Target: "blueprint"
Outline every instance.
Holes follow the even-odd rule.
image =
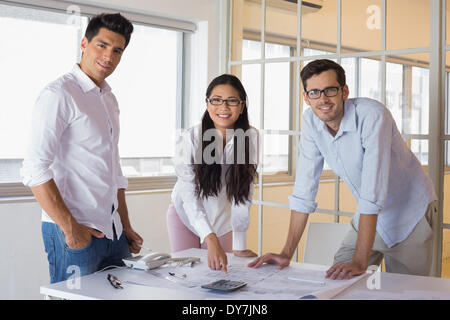
[[[356,277],[349,280],[337,280],[325,279],[325,271],[288,267],[280,270],[274,265],[266,264],[256,269],[247,267],[248,259],[230,259],[226,275],[223,271],[211,270],[204,258],[200,263],[196,263],[193,267],[164,266],[147,272],[148,277],[137,276],[136,279],[123,279],[125,283],[138,285],[157,286],[200,292],[206,290],[200,286],[222,279],[247,282],[246,286],[234,292],[211,292],[211,298],[224,299],[271,300],[278,299],[289,300],[306,298],[315,299],[330,299],[358,281],[362,277]]]

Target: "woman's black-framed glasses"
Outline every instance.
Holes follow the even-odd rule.
[[[306,92],[308,98],[313,99],[318,99],[320,98],[322,93],[327,97],[332,97],[337,96],[339,89],[343,87],[328,87],[322,90],[316,89],[314,89],[310,90]]]
[[[228,99],[214,98],[206,98],[206,101],[210,103],[215,106],[219,106],[225,103],[229,106],[235,107],[240,105],[243,104],[244,101],[238,99],[232,98]]]

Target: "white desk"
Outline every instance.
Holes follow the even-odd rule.
[[[186,267],[177,268],[175,272],[188,274],[186,281],[174,278],[177,284],[162,277],[156,277],[143,271],[124,268],[107,270],[79,278],[78,285],[76,279],[69,282],[65,281],[41,287],[41,294],[51,297],[69,299],[144,300],[193,300],[216,299],[249,299],[254,300],[259,298],[268,300],[275,299],[299,299],[283,295],[283,291],[289,292],[291,284],[276,283],[281,286],[278,290],[268,282],[268,292],[258,295],[254,294],[259,292],[250,280],[245,290],[241,289],[231,293],[217,293],[201,288],[198,284],[198,279],[205,279],[203,283],[210,282],[208,276],[212,274],[222,278],[222,271],[213,271],[208,268],[206,260],[206,250],[196,249],[190,249],[173,254],[174,257],[196,256],[201,258],[201,262],[192,268]],[[380,289],[369,290],[367,284],[367,278],[371,275],[367,274],[344,290],[338,288],[332,299],[397,299],[401,300],[422,299],[450,299],[450,279],[404,275],[387,273],[379,273],[379,279]],[[290,267],[283,270],[283,277],[305,273],[323,273],[328,267],[301,263],[291,263]],[[230,270],[233,270],[234,266],[244,274],[248,272],[261,272],[265,270],[252,269],[243,267],[253,259],[236,257],[229,255]],[[124,289],[115,289],[106,278],[108,273],[114,274],[123,284]],[[158,274],[166,276],[171,269],[160,268],[155,270]],[[341,285],[342,280],[327,280],[327,285]],[[197,285],[189,288],[186,284],[192,280],[196,279]],[[246,280],[244,279],[237,279],[239,274],[230,272],[233,280]],[[276,268],[273,266],[265,266],[269,268]],[[299,283],[298,287],[304,285]]]

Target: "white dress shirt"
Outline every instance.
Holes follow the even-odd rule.
[[[430,179],[415,156],[407,146],[402,137],[389,110],[379,102],[366,98],[346,99],[344,107],[344,115],[337,133],[334,137],[330,134],[325,123],[318,118],[310,108],[305,111],[303,117],[302,132],[299,144],[299,155],[296,170],[296,178],[293,194],[289,197],[290,208],[299,212],[310,213],[315,211],[317,206],[315,199],[323,166],[324,159],[337,175],[342,178],[351,191],[358,204],[354,218],[355,225],[358,226],[360,214],[378,214],[376,229],[387,246],[391,247],[407,238],[424,214],[430,202],[437,199]]]
[[[122,174],[118,149],[119,129],[119,110],[117,101],[106,81],[100,89],[80,68],[77,63],[70,73],[64,75],[45,87],[36,102],[32,117],[32,125],[28,148],[22,169],[23,183],[28,186],[36,186],[53,179],[56,184],[67,207],[78,223],[100,230],[109,239],[113,239],[113,222],[119,238],[123,230],[118,210],[117,190],[128,186],[127,180]],[[42,221],[53,222],[43,209]],[[113,204],[115,209],[112,213]]]
[[[200,242],[204,242],[204,238],[210,233],[214,233],[219,237],[233,230],[233,250],[246,250],[246,234],[249,224],[249,214],[253,196],[254,187],[253,182],[250,187],[249,201],[244,204],[235,205],[234,200],[231,202],[227,199],[226,188],[225,174],[230,165],[234,148],[234,139],[230,139],[225,146],[222,160],[222,175],[221,177],[222,187],[219,193],[216,197],[209,197],[205,199],[198,199],[195,193],[195,174],[193,168],[195,153],[200,150],[199,145],[201,138],[201,125],[185,130],[177,144],[177,155],[175,158],[175,171],[178,178],[172,193],[172,201],[179,216],[181,221],[186,225],[186,227],[200,238]],[[258,138],[256,129],[252,128],[254,130],[248,130],[250,141],[250,149],[252,153],[250,163],[256,163]]]

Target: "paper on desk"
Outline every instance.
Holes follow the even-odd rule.
[[[345,295],[344,299],[353,299],[376,300],[450,300],[450,292],[433,291],[411,290],[406,290],[399,292],[392,292],[380,290],[363,290],[359,289],[350,292]]]
[[[346,297],[342,298],[348,300],[348,299],[369,300],[397,300],[402,299],[401,295],[398,293],[391,292],[379,290],[368,290],[356,289],[358,290],[353,290],[344,296]]]
[[[207,268],[202,271],[193,273],[187,276],[190,282],[200,286],[206,283],[222,279],[247,282],[247,286],[233,293],[231,298],[236,299],[298,299],[307,296],[318,299],[330,299],[332,298],[359,280],[360,276],[349,280],[336,280],[326,279],[324,271],[301,269],[288,267],[280,270],[274,265],[266,264],[258,268],[250,268],[245,265],[234,264],[229,266],[227,274]],[[324,286],[313,283],[307,283],[290,280],[289,278],[294,278],[312,280],[324,282]]]
[[[403,291],[402,296],[409,300],[450,300],[450,292],[435,291],[415,290],[407,290]]]
[[[179,289],[205,291],[201,287],[201,285],[213,282],[222,279],[237,281],[243,281],[248,284],[244,287],[236,291],[223,294],[210,292],[211,298],[230,299],[245,299],[249,300],[272,299],[279,299],[288,300],[299,299],[307,296],[314,299],[331,299],[354,283],[359,280],[359,276],[350,280],[333,280],[325,278],[325,272],[316,270],[302,269],[290,267],[280,270],[274,265],[266,264],[258,268],[250,268],[243,264],[236,263],[228,266],[228,270],[227,274],[220,270],[211,270],[206,263],[201,263],[192,268],[162,267],[151,271],[151,273],[147,273],[148,277],[136,276],[136,278],[123,279],[125,282],[150,286],[160,286],[168,288],[178,287]],[[294,278],[320,281],[326,284],[322,286],[315,283],[307,283],[290,280],[289,278]],[[185,279],[173,278],[169,277],[169,272],[179,275],[186,274]]]
[[[323,289],[319,290],[312,293],[312,295],[318,299],[330,299],[334,298],[348,288],[353,285],[357,282],[364,278],[364,273],[363,275],[357,276],[350,279],[340,280],[325,279],[326,287]]]
[[[354,277],[348,280],[333,280],[325,277],[325,272],[316,270],[294,269],[288,270],[283,268],[279,275],[282,276],[281,284],[286,287],[300,287],[309,293],[300,296],[301,299],[331,299],[351,286],[360,280],[363,276]],[[311,280],[324,282],[326,284],[324,285],[297,283],[288,279],[286,282],[287,274],[288,273],[290,278],[295,278]]]

